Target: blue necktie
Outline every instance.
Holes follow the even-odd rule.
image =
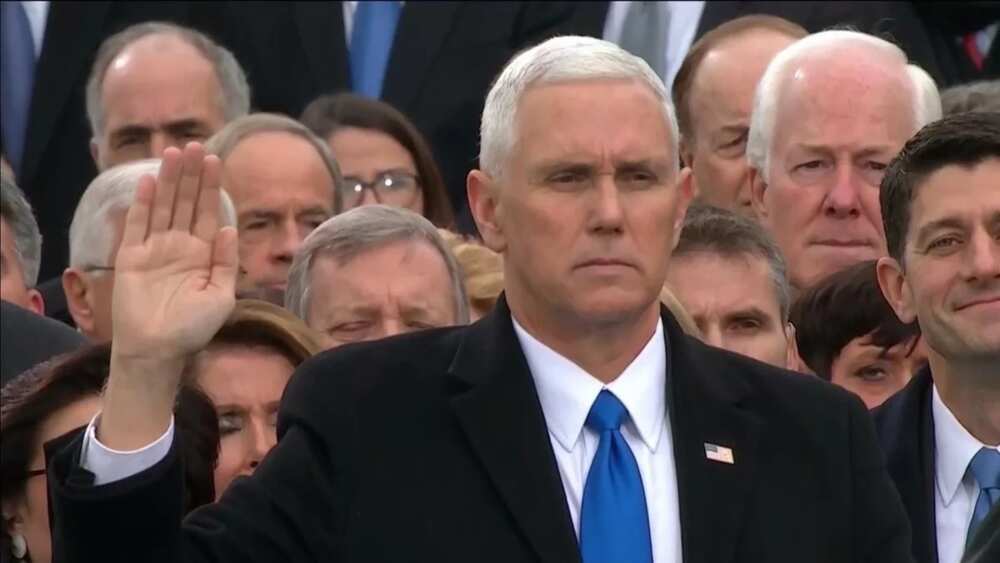
[[[13,1],[5,1],[0,4],[0,19],[3,23],[0,27],[0,112],[0,133],[2,133],[3,150],[16,175],[20,175],[30,106],[35,66],[35,58],[34,45],[29,22],[21,2]]]
[[[401,9],[400,1],[361,1],[358,5],[354,18],[351,40],[351,69],[353,90],[359,94],[374,98],[380,98],[386,69]]]
[[[619,429],[627,413],[623,404],[610,391],[602,390],[594,402],[585,424],[600,435],[598,447],[588,473],[582,500],[580,530],[580,546],[583,563],[652,563],[652,552],[647,509],[642,480],[635,458]]]
[[[975,505],[971,522],[968,530],[967,541],[973,537],[976,530],[986,518],[991,508],[1000,502],[1000,452],[991,448],[982,448],[973,458],[969,466],[969,470],[976,480],[980,489],[980,492]]]

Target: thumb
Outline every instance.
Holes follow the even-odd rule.
[[[237,230],[231,226],[226,226],[219,230],[213,240],[213,247],[210,277],[210,284],[222,288],[228,293],[235,294],[235,286],[239,267]]]

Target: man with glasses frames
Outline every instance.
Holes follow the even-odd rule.
[[[124,228],[125,212],[133,200],[141,177],[145,174],[157,175],[161,161],[156,158],[120,165],[102,173],[88,186],[77,207],[70,228],[70,255],[69,266],[62,275],[62,287],[65,294],[68,310],[80,332],[93,341],[102,342],[112,338],[111,303],[114,284],[114,264]],[[227,225],[236,225],[236,214],[230,196],[223,191],[221,219]]]

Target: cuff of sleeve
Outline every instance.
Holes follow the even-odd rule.
[[[172,416],[167,430],[155,441],[137,450],[127,451],[114,450],[102,444],[96,437],[96,427],[100,412],[90,422],[85,432],[80,460],[81,467],[93,473],[95,478],[94,486],[99,486],[128,478],[152,467],[166,457],[172,444],[174,431],[174,421]]]

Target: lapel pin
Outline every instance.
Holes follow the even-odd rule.
[[[734,464],[734,457],[733,450],[729,448],[706,442],[704,445],[706,458],[717,462],[729,464]]]

